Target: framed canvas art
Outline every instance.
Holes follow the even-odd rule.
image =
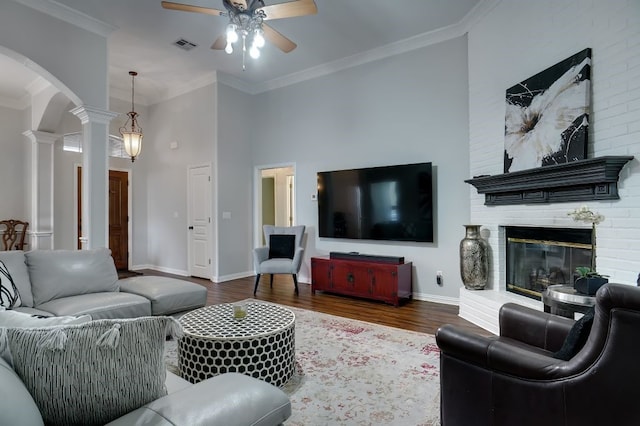
[[[586,158],[590,103],[590,83],[591,49],[586,49],[515,85],[506,91],[506,101],[504,167],[504,173],[556,164],[561,164]]]

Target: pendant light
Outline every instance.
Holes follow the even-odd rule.
[[[137,114],[134,109],[134,80],[138,73],[134,71],[130,71],[129,73],[132,77],[132,106],[131,111],[127,113],[128,119],[124,126],[119,129],[122,136],[124,148],[127,154],[131,157],[131,161],[134,162],[136,157],[138,157],[142,148],[143,133],[137,122]]]

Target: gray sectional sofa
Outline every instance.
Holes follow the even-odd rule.
[[[166,316],[204,306],[206,299],[206,288],[191,282],[166,277],[142,276],[119,280],[108,248],[79,251],[52,250],[48,251],[0,251],[0,259],[8,270],[20,296],[20,306],[14,308],[15,312],[48,317],[73,317],[90,315],[92,320]],[[165,383],[167,394],[109,423],[114,426],[137,425],[280,425],[292,414],[289,398],[280,389],[254,378],[234,373],[225,374],[192,384],[167,371]],[[9,360],[0,357],[0,424],[19,426],[44,425],[39,409],[27,388]],[[3,325],[0,319],[0,333],[9,334],[9,330],[1,327],[15,327],[15,325]],[[0,338],[0,356],[7,347]]]
[[[99,249],[78,251],[64,250],[6,251],[0,253],[0,259],[8,269],[20,295],[21,305],[14,310],[28,313],[46,316],[90,315],[93,319],[130,318],[153,315],[168,315],[204,306],[206,301],[206,287],[186,281],[167,277],[143,276],[119,280],[109,249]]]

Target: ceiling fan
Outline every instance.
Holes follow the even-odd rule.
[[[174,10],[207,14],[217,16],[229,16],[229,22],[226,33],[218,37],[210,49],[224,50],[228,53],[233,53],[233,43],[241,39],[242,43],[243,55],[246,49],[247,44],[251,44],[250,54],[253,58],[259,56],[259,48],[263,46],[266,39],[287,54],[298,46],[295,43],[262,21],[317,14],[317,7],[314,0],[297,0],[266,6],[263,0],[221,0],[226,11],[216,9],[166,1],[161,2],[163,8]]]

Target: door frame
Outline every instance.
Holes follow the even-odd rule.
[[[191,204],[189,199],[191,184],[191,170],[196,168],[205,167],[209,168],[210,183],[209,188],[210,193],[209,206],[209,215],[210,219],[207,230],[208,236],[208,243],[209,257],[211,261],[209,265],[209,280],[215,283],[214,278],[217,273],[217,260],[214,248],[213,230],[218,228],[213,226],[215,218],[213,214],[214,213],[213,204],[215,198],[213,193],[214,183],[213,166],[211,162],[195,164],[187,165],[187,207],[187,215],[186,219],[187,223],[186,229],[187,241],[187,273],[191,275],[192,256],[193,256],[191,245],[191,231],[189,230],[191,215]]]
[[[296,191],[298,186],[296,180],[296,163],[292,162],[286,163],[278,163],[274,164],[258,165],[254,167],[253,198],[253,209],[254,237],[253,239],[254,247],[258,247],[262,246],[262,189],[262,171],[270,169],[289,168],[293,170],[292,174],[296,183],[293,190]],[[296,213],[294,216],[294,226],[297,221],[297,207],[298,197],[294,197],[294,204],[293,208]]]
[[[133,251],[132,244],[132,237],[133,217],[132,213],[133,207],[133,199],[132,195],[133,191],[133,174],[131,168],[121,168],[108,166],[108,171],[126,172],[129,184],[127,190],[128,206],[128,210],[127,214],[129,218],[127,225],[128,239],[128,261],[129,269],[132,269],[132,255]],[[76,162],[73,167],[74,171],[73,175],[74,189],[73,193],[74,203],[73,216],[74,214],[74,250],[78,250],[77,247],[79,237],[78,232],[78,211],[80,206],[78,204],[78,169],[82,167],[82,164]]]

